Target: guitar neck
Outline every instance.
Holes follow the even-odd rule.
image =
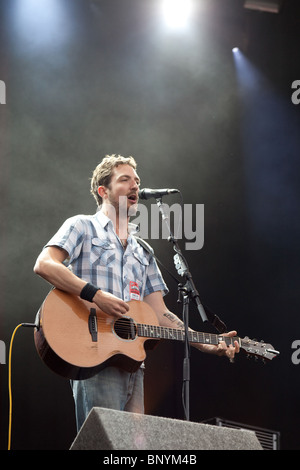
[[[144,324],[137,324],[137,330],[138,336],[150,338],[155,339],[164,339],[180,341],[184,341],[185,337],[185,331],[182,329],[165,327],[161,326],[156,326]],[[214,345],[218,345],[220,341],[225,341],[227,345],[233,344],[236,340],[240,342],[240,338],[236,337],[227,337],[220,335],[200,332],[188,331],[188,339],[190,343],[196,343]]]

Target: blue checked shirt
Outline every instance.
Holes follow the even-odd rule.
[[[130,232],[127,246],[125,251],[116,234],[111,220],[100,211],[93,215],[79,215],[67,219],[58,231],[45,246],[57,246],[67,251],[69,256],[65,263],[78,277],[101,288],[101,290],[108,292],[127,302],[132,299],[141,300],[152,292],[162,291],[163,295],[169,292],[154,258],[141,247]],[[129,223],[131,231],[133,226]]]

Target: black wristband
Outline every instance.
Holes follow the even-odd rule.
[[[80,298],[81,298],[90,302],[94,301],[92,300],[98,290],[100,290],[101,289],[89,283],[87,283],[83,288],[80,294]]]

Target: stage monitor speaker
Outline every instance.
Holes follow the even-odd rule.
[[[246,430],[232,429],[205,424],[166,418],[112,410],[103,408],[93,408],[71,446],[70,450],[263,450],[254,432]]]

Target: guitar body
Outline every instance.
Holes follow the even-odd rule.
[[[117,366],[129,371],[136,371],[145,359],[146,355],[145,349],[152,348],[158,340],[148,342],[149,338],[139,337],[136,333],[136,322],[154,325],[159,325],[155,313],[147,303],[140,301],[133,300],[129,302],[130,310],[122,319],[116,320],[104,313],[94,304],[83,300],[79,297],[72,295],[55,288],[48,294],[39,311],[39,327],[35,329],[34,338],[37,352],[47,366],[56,373],[70,379],[84,379],[89,378],[108,365]]]

